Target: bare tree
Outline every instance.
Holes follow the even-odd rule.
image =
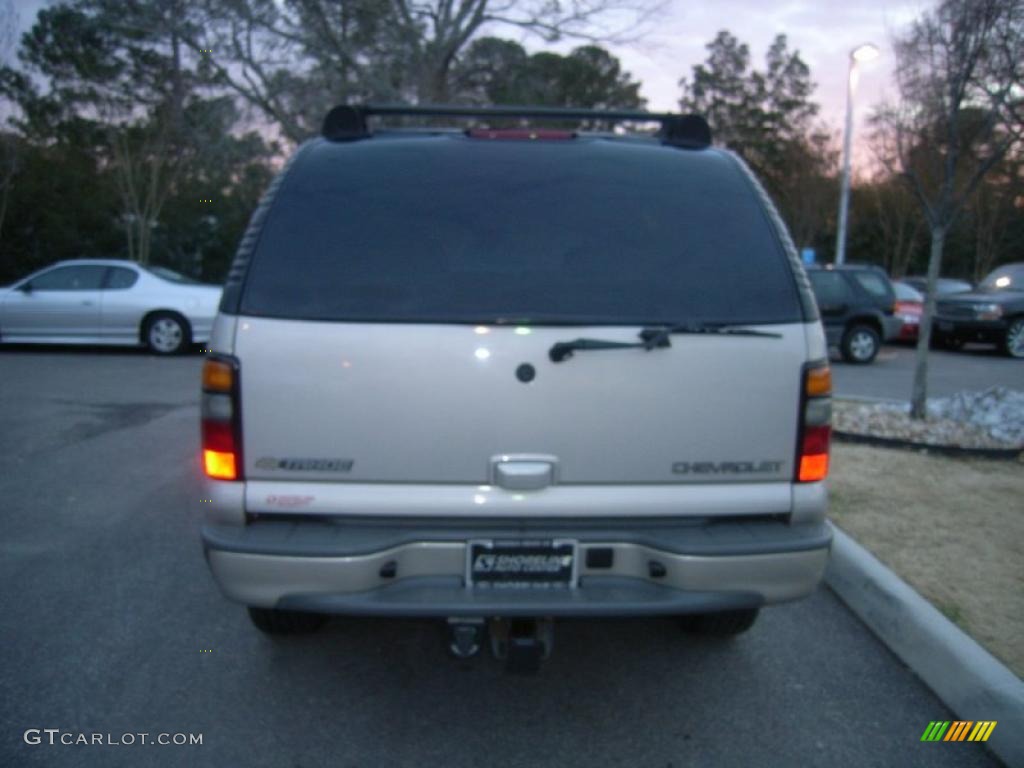
[[[714,128],[715,139],[739,154],[756,172],[780,207],[780,211],[798,245],[805,246],[813,242],[830,217],[829,194],[837,164],[838,154],[827,126],[814,123],[820,107],[813,98],[815,86],[809,68],[797,50],[790,49],[786,35],[778,34],[766,53],[764,68],[752,67],[749,46],[726,30],[721,30],[705,47],[708,53],[704,63],[692,67],[691,75],[678,81],[683,91],[680,103],[681,110],[705,115]]]
[[[787,144],[781,157],[788,166],[788,172],[769,179],[774,194],[795,242],[799,246],[806,246],[814,242],[828,224],[830,217],[834,215],[834,207],[831,197],[838,166],[839,153],[832,137],[824,125],[812,129],[806,139]]]
[[[182,29],[184,14],[181,0],[145,9],[145,18],[126,18],[118,32],[127,38],[141,33],[149,37],[153,46],[165,55],[160,71],[167,83],[155,93],[156,100],[148,114],[132,122],[135,105],[123,101],[121,94],[99,105],[100,113],[108,112],[106,122],[114,176],[123,207],[122,218],[129,258],[143,264],[149,264],[153,231],[164,205],[175,189],[175,181],[180,176],[189,142],[185,121],[186,79],[182,58],[184,47]],[[126,110],[129,120],[118,120],[114,113]],[[143,19],[151,24],[145,31],[137,26]]]
[[[148,263],[153,230],[164,202],[172,194],[179,169],[194,145],[186,118],[190,101],[194,101],[197,79],[186,58],[185,31],[191,23],[189,0],[71,0],[42,9],[19,49],[22,71],[3,70],[6,89],[16,95],[25,118],[17,124],[30,136],[90,143],[103,169],[111,172],[121,199],[129,258]],[[46,90],[40,94],[38,83],[47,82]]]
[[[189,42],[194,51],[207,55],[206,65],[211,76],[275,122],[288,139],[298,142],[311,133],[330,102],[373,98],[414,100],[423,103],[448,101],[455,62],[469,43],[491,26],[511,25],[550,42],[565,37],[594,42],[619,40],[637,32],[663,5],[663,0],[571,0],[565,3],[546,0],[287,0],[203,0],[202,18]]]
[[[895,44],[898,103],[881,108],[875,115],[876,124],[885,128],[882,156],[890,168],[904,177],[919,202],[929,230],[931,243],[928,267],[928,295],[920,328],[911,401],[911,416],[922,420],[926,412],[928,355],[936,297],[935,284],[940,271],[945,240],[951,226],[990,169],[1022,140],[1022,87],[1024,83],[1024,0],[944,0],[937,8],[922,15]]]
[[[0,131],[0,242],[2,242],[3,226],[18,167],[18,137],[10,132]],[[0,64],[7,59],[16,42],[18,23],[18,15],[12,0],[6,0],[0,4]]]
[[[973,279],[977,283],[994,267],[997,257],[1002,249],[1013,218],[1020,215],[1016,203],[1024,191],[1024,165],[1021,158],[1008,158],[991,170],[985,182],[981,184],[969,206],[969,211],[974,237],[974,255],[972,267]]]
[[[907,274],[911,260],[919,244],[924,225],[919,206],[913,194],[899,179],[885,177],[870,185],[869,190],[882,243],[884,265],[889,273],[896,277],[902,277]]]

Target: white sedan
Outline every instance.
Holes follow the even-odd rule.
[[[192,343],[202,344],[208,341],[221,296],[221,287],[202,284],[162,267],[144,266],[125,260],[82,260],[58,262],[0,290],[0,343],[106,344],[147,347],[155,353],[166,355],[182,352]]]

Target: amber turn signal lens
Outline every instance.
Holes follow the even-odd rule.
[[[799,482],[812,482],[824,480],[827,476],[829,459],[829,454],[825,454],[805,455],[801,457],[799,469]]]
[[[236,477],[235,454],[228,452],[222,452],[207,449],[203,451],[205,472],[211,478],[227,480],[234,480]]]
[[[806,372],[805,385],[805,391],[807,396],[826,396],[831,394],[832,390],[832,383],[831,370],[827,365],[822,367],[812,368]]]
[[[231,365],[220,360],[208,359],[204,363],[202,375],[202,386],[204,390],[215,392],[232,392],[234,380],[234,370]]]
[[[825,479],[828,475],[828,454],[818,454],[813,456],[804,456],[800,457],[800,482],[814,482]]]

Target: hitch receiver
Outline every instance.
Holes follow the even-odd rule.
[[[492,652],[495,658],[506,661],[506,671],[515,674],[530,674],[538,671],[542,660],[546,659],[550,656],[553,646],[553,620],[549,618],[543,619],[492,619],[490,623],[490,635]]]

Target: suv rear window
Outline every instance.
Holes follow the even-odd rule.
[[[277,194],[264,225],[246,278],[239,308],[242,314],[316,320],[439,322],[637,323],[692,320],[752,323],[796,322],[803,319],[795,279],[775,232],[752,187],[729,156],[713,151],[697,152],[589,138],[555,142],[491,141],[456,136],[381,138],[347,144],[314,143],[294,165]]]

